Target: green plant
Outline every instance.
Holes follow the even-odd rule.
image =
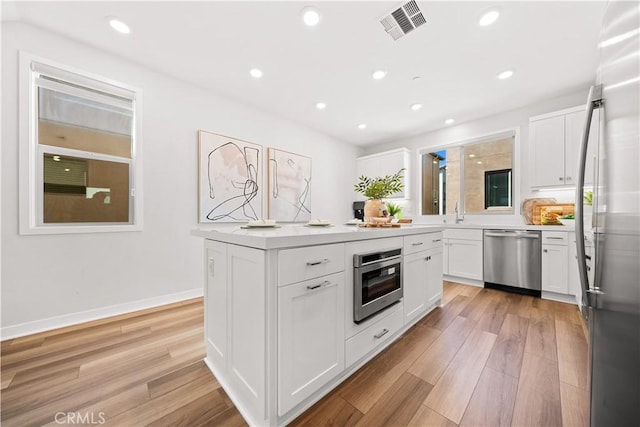
[[[593,200],[593,192],[591,191],[585,191],[583,196],[584,204],[588,206],[592,206]]]
[[[573,214],[568,214],[563,216],[562,215],[561,219],[574,220],[575,220],[575,215]]]
[[[373,177],[360,176],[358,183],[354,185],[354,190],[363,194],[369,199],[381,199],[387,197],[392,194],[402,191],[404,187],[402,180],[403,174],[405,169],[403,168],[393,175],[387,175],[383,177]]]
[[[402,217],[402,208],[400,205],[389,202],[386,202],[387,210],[390,216],[392,216],[396,218],[397,219],[401,219]]]

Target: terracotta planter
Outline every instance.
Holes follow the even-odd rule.
[[[373,222],[370,218],[385,218],[389,216],[385,202],[379,199],[371,199],[366,201],[364,209],[364,218],[365,222]]]

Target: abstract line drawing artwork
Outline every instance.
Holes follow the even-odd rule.
[[[269,148],[268,153],[269,164],[268,199],[268,208],[269,218],[279,221],[292,222],[310,221],[311,217],[310,193],[311,185],[311,158],[277,149]]]
[[[224,222],[244,222],[262,218],[262,146],[248,142],[200,130],[199,135],[199,223]]]

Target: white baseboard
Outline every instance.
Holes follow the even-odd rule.
[[[579,306],[581,305],[577,304],[576,297],[573,295],[568,295],[556,293],[554,292],[542,291],[541,298],[555,301],[567,303]]]
[[[480,280],[464,278],[460,277],[445,275],[443,275],[443,280],[453,282],[464,284],[477,287],[484,287],[484,281]]]
[[[137,311],[186,300],[203,296],[203,290],[202,288],[166,295],[105,307],[53,317],[49,318],[0,328],[0,336],[2,340],[12,339],[32,334],[51,330],[96,320]]]

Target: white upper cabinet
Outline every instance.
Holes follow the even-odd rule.
[[[404,186],[404,191],[391,195],[390,198],[409,198],[410,166],[410,151],[404,148],[387,151],[357,158],[357,173],[358,177],[363,175],[369,177],[376,177],[396,174],[400,169],[405,168],[403,180]]]
[[[530,147],[531,177],[531,187],[547,187],[575,185],[577,181],[577,172],[580,149],[586,117],[586,112],[584,107],[573,108],[530,118],[529,143]],[[590,141],[586,165],[585,184],[590,186],[593,182],[594,161],[597,145],[599,118],[597,110],[593,116],[590,131]]]

